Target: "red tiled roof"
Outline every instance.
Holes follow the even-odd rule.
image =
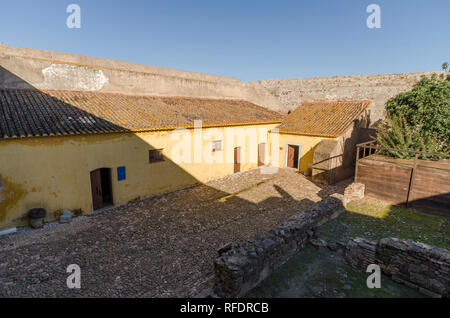
[[[338,137],[344,133],[350,126],[361,114],[365,109],[371,105],[371,101],[330,101],[326,102],[308,102],[299,107],[281,121],[283,122],[278,126],[280,133],[290,133],[304,135],[308,135],[330,137]]]
[[[173,97],[134,96],[110,93],[52,90],[22,89],[0,89],[0,138],[14,138],[40,136],[87,134],[114,132],[166,130],[182,127],[189,128],[193,127],[195,120],[202,120],[203,127],[228,126],[249,124],[280,123],[283,115],[243,100],[237,100]]]

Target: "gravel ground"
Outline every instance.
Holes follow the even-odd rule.
[[[349,181],[333,186],[320,187],[293,170],[281,169],[275,175],[264,175],[257,169],[188,189],[76,218],[69,224],[52,223],[39,230],[22,229],[16,234],[0,238],[0,297],[180,297],[193,296],[203,288],[209,286],[213,272],[213,261],[219,248],[229,243],[266,231],[284,221],[294,214],[333,193],[342,193]],[[66,283],[67,276],[66,269],[70,264],[78,264],[81,269],[81,289],[68,289]]]

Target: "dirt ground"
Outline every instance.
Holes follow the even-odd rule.
[[[213,261],[217,254],[217,250],[225,245],[266,231],[333,193],[342,193],[349,181],[333,186],[320,186],[309,181],[302,175],[292,170],[282,168],[274,175],[261,174],[257,169],[184,190],[77,218],[69,224],[52,223],[39,230],[21,230],[16,234],[0,238],[0,297],[176,297],[193,296],[209,283],[213,270]],[[69,289],[66,284],[67,276],[66,269],[72,263],[81,267],[81,289]]]

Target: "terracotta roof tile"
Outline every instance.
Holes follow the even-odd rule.
[[[22,89],[0,89],[0,138],[12,138],[57,135],[91,134],[96,133],[163,130],[182,127],[189,128],[194,126],[194,120],[202,120],[204,127],[227,126],[248,124],[279,123],[282,118],[281,114],[264,108],[243,100],[210,99],[202,98],[176,97],[136,96],[110,93],[52,90]]]
[[[358,118],[365,109],[371,105],[371,101],[329,101],[325,102],[311,102],[305,103],[283,119],[282,123],[278,127],[280,132],[291,133],[305,135],[332,137],[337,137],[343,134],[347,130],[354,120]]]

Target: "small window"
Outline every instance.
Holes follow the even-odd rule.
[[[216,141],[213,141],[212,146],[212,150],[213,152],[217,152],[222,151],[222,141],[220,140]]]
[[[160,150],[150,150],[149,153],[149,162],[152,163],[164,161],[163,156],[162,149],[158,149]]]

